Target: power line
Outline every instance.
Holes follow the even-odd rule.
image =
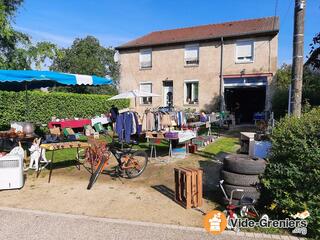
[[[288,14],[290,11],[293,1],[294,0],[289,0],[289,5],[283,18],[283,19],[282,25],[284,26],[285,21],[286,22]]]
[[[275,0],[275,5],[274,14],[273,25],[272,29],[274,30],[275,26],[275,20],[277,15],[278,5],[278,0]]]

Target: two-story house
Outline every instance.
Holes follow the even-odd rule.
[[[199,110],[203,109],[208,111],[217,110],[224,106],[227,110],[241,112],[242,121],[250,121],[254,112],[269,110],[271,106],[272,82],[277,66],[279,21],[278,17],[267,17],[265,18],[238,21],[153,32],[117,47],[120,61],[120,92],[137,89],[158,94],[161,97],[141,98],[137,103],[137,110],[141,111],[146,108],[171,105],[181,108],[195,108]]]

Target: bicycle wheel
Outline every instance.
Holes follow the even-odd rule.
[[[96,181],[98,177],[102,171],[105,164],[106,158],[104,157],[98,166],[95,172],[91,175],[88,186],[87,187],[88,191],[89,190],[91,189],[93,185]]]
[[[130,155],[129,159],[125,162],[123,167],[128,178],[135,178],[141,175],[145,169],[147,165],[148,161],[148,156],[146,152],[144,151],[137,151]]]

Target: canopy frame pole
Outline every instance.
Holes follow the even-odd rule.
[[[28,83],[26,80],[25,85],[25,99],[26,103],[25,108],[25,121],[28,121],[29,119],[29,104],[28,89]]]

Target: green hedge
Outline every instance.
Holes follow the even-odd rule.
[[[271,198],[271,208],[275,214],[285,217],[306,210],[310,211],[311,217],[307,218],[308,224],[308,235],[314,237],[320,238],[320,145],[320,107],[302,115],[301,118],[293,117],[285,117],[276,126],[272,134],[272,147],[270,161],[266,170],[263,182],[268,191],[266,196]]]
[[[86,94],[64,93],[57,92],[47,93],[36,91],[29,91],[28,95],[29,110],[27,118],[26,109],[26,92],[16,92],[0,91],[0,127],[3,128],[7,127],[11,121],[21,121],[28,120],[37,123],[47,123],[53,115],[59,118],[89,117],[108,112],[112,104],[121,109],[129,106],[129,101],[127,100],[106,101],[111,96],[104,95]]]

